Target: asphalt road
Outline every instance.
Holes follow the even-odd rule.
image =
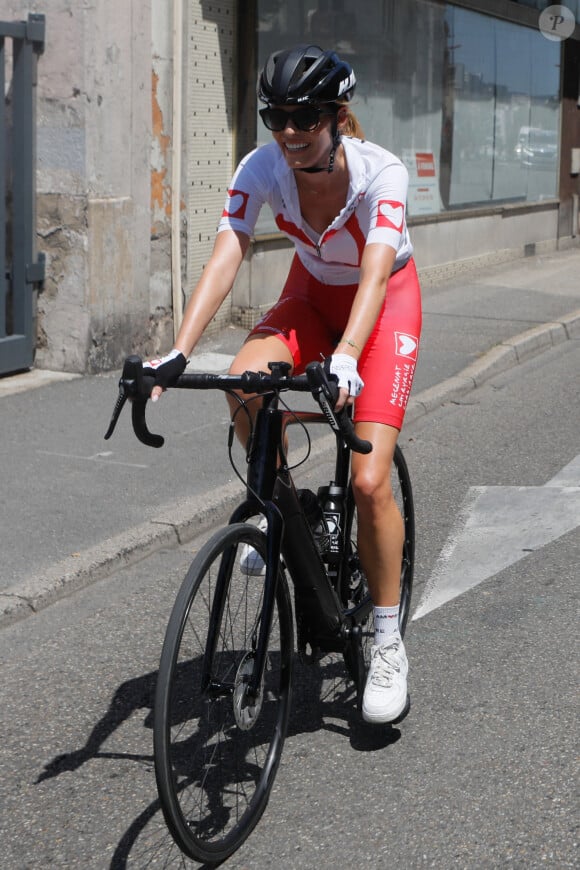
[[[167,437],[163,450],[153,450],[138,443],[131,429],[129,412],[124,410],[112,440],[103,439],[117,393],[117,375],[94,376],[52,381],[55,374],[34,370],[23,375],[0,379],[0,460],[2,464],[2,498],[0,502],[0,526],[3,535],[0,580],[0,624],[29,615],[54,600],[169,541],[190,539],[217,506],[208,511],[208,492],[220,503],[241,491],[224,457],[229,421],[223,397],[201,392],[187,395],[171,391],[147,412],[151,428]],[[419,361],[405,424],[453,395],[464,394],[490,374],[496,373],[547,347],[580,336],[579,281],[580,247],[469,271],[449,281],[423,287],[423,326]],[[245,338],[245,329],[228,327],[213,337],[205,336],[191,360],[197,370],[225,371]]]
[[[414,422],[404,431],[403,444],[414,482],[418,519],[417,582],[413,606],[429,600],[456,567],[460,544],[463,571],[476,579],[475,586],[410,623],[407,636],[413,711],[398,729],[363,725],[350,702],[320,700],[320,671],[298,667],[292,719],[281,766],[266,814],[248,842],[225,866],[234,870],[337,868],[562,868],[578,866],[577,737],[578,699],[577,584],[580,549],[580,521],[569,523],[568,499],[580,485],[580,476],[554,488],[563,506],[550,512],[551,539],[542,545],[540,532],[547,522],[539,492],[580,454],[578,382],[580,340],[571,340],[489,381],[486,385]],[[156,798],[151,749],[151,698],[165,623],[184,569],[200,541],[162,551],[0,632],[4,700],[0,714],[0,801],[2,808],[2,867],[175,868],[185,866],[164,827]],[[488,554],[483,547],[469,555],[469,541],[480,542],[489,529],[490,517],[474,507],[482,495],[491,498],[492,520],[503,505],[502,546],[514,559],[498,573],[493,566],[496,547],[489,548],[490,577],[485,577]],[[526,495],[527,529],[538,544],[530,548],[509,502],[515,490]],[[449,571],[437,571],[443,557]]]

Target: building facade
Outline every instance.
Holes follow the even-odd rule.
[[[548,2],[503,0],[227,0],[53,0],[50,4],[0,0],[0,18],[22,19],[31,11],[46,14],[46,49],[39,66],[37,152],[38,245],[46,256],[46,278],[38,299],[37,366],[83,372],[116,368],[128,352],[155,353],[169,349],[185,303],[208,259],[231,175],[240,157],[270,135],[258,123],[255,88],[259,67],[270,51],[302,41],[334,48],[352,63],[358,82],[353,106],[367,137],[402,157],[410,172],[408,212],[418,268],[426,280],[440,280],[464,270],[577,244],[580,144],[580,20],[577,0],[569,0],[557,16]],[[263,212],[235,287],[215,319],[214,329],[233,321],[249,327],[278,296],[293,251],[277,231],[271,215]]]
[[[256,122],[253,91],[256,72],[267,55],[281,46],[304,41],[334,47],[353,64],[358,82],[353,106],[367,137],[399,155],[410,170],[408,213],[418,268],[425,279],[441,280],[460,271],[573,244],[578,234],[578,174],[572,172],[572,149],[580,146],[578,2],[568,2],[562,22],[539,0],[527,2],[464,0],[443,3],[430,0],[323,0],[294,3],[289,0],[260,0],[243,6],[247,15],[251,6],[254,19],[246,23],[246,52],[240,104],[238,157],[255,142],[266,141],[267,133]],[[235,317],[266,307],[284,276],[289,256],[275,234],[271,215],[262,216],[247,269],[234,294]]]

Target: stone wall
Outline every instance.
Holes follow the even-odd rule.
[[[38,67],[37,106],[37,210],[38,249],[46,254],[46,281],[38,296],[36,365],[76,373],[114,368],[134,345],[146,346],[150,336],[151,186],[151,0],[99,0],[97,4],[81,0],[53,0],[49,3],[10,1],[3,3],[3,20],[25,20],[30,11],[46,15],[46,45]]]

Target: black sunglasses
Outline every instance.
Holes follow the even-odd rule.
[[[290,121],[296,129],[305,132],[312,132],[320,125],[320,119],[322,115],[333,115],[337,112],[322,109],[315,106],[307,105],[290,112],[280,109],[268,107],[259,110],[260,117],[267,128],[272,131],[277,132],[282,132]]]

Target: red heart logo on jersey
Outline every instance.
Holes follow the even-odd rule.
[[[229,199],[223,212],[223,217],[227,217],[241,219],[245,217],[246,210],[249,194],[239,190],[232,189],[228,191],[228,195]]]
[[[376,227],[386,227],[394,229],[399,232],[402,231],[404,220],[404,208],[403,204],[395,201],[381,200],[378,204],[378,209]]]

